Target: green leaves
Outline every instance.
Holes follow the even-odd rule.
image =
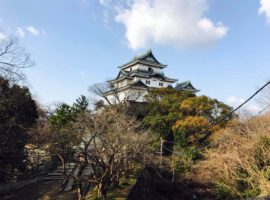
[[[35,102],[32,98],[29,89],[25,87],[21,87],[17,85],[10,85],[8,81],[0,77],[0,165],[1,169],[0,178],[1,181],[9,181],[17,178],[21,170],[23,170],[25,165],[24,160],[26,157],[24,150],[24,147],[27,141],[28,133],[28,129],[32,127],[35,124],[38,117],[37,107]]]
[[[87,110],[89,103],[86,97],[87,96],[81,95],[78,99],[77,98],[75,102],[72,107],[72,108],[75,113],[79,113]]]
[[[181,132],[185,132],[187,142],[194,145],[199,142],[203,141],[207,133],[200,135],[197,134],[207,127],[213,122],[221,118],[230,112],[232,108],[221,102],[215,99],[212,99],[206,96],[196,96],[193,93],[184,91],[179,91],[172,88],[163,88],[161,89],[157,89],[151,90],[146,98],[148,101],[148,113],[144,120],[144,125],[150,128],[165,137],[173,131],[175,135]],[[226,120],[218,126],[213,127],[217,129],[225,125],[232,117]]]
[[[62,104],[61,106],[57,108],[55,114],[50,117],[49,116],[49,121],[52,127],[55,128],[59,129],[64,128],[67,124],[75,119],[75,114],[71,106],[70,106],[66,104]]]
[[[79,114],[86,111],[89,104],[89,103],[86,97],[82,95],[80,96],[72,106],[69,105],[64,103],[57,108],[54,115],[50,116],[49,119],[50,125],[54,128],[58,129],[65,128],[69,123],[74,121]]]
[[[183,91],[179,91],[171,88],[162,88],[160,89],[155,89],[150,91],[148,96],[146,98],[148,102],[148,113],[144,120],[144,125],[151,128],[152,129],[156,132],[162,134],[160,135],[166,136],[171,132],[173,125],[177,119],[181,119],[183,116],[183,114],[180,109],[179,104],[184,100],[190,97],[196,96],[192,93]]]
[[[84,114],[87,114],[88,101],[86,97],[82,95],[82,96],[78,98],[72,106],[64,103],[58,107],[53,115],[49,117],[50,132],[50,136],[48,139],[49,148],[52,154],[56,154],[60,157],[63,163],[72,156],[74,150],[73,147],[77,145],[81,142],[81,135],[73,129],[75,129],[76,125],[78,130],[80,126],[83,126],[82,122],[78,119],[83,118]]]

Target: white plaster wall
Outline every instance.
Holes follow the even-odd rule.
[[[126,86],[128,82],[127,80],[123,80],[123,81],[118,82],[114,84],[114,88],[120,88]]]
[[[160,80],[156,78],[147,79],[145,78],[138,78],[136,79],[141,79],[143,83],[144,83],[148,86],[151,87],[158,88],[169,87],[167,86],[172,85],[172,83]],[[150,85],[148,84],[146,84],[146,80],[149,80],[150,81]],[[159,83],[163,83],[163,86],[159,86]]]
[[[147,90],[131,90],[127,89],[129,90],[123,90],[125,91],[118,92],[117,96],[115,95],[108,95],[107,97],[109,101],[113,104],[115,104],[119,103],[118,100],[118,98],[120,102],[121,102],[125,100],[131,100],[139,102],[143,102],[145,101],[144,96],[148,93]]]
[[[128,71],[137,71],[135,70],[139,69],[139,64],[136,64],[136,65],[126,68],[125,71],[130,72]],[[131,69],[132,69],[133,70],[131,70]]]
[[[131,67],[126,68],[125,71],[128,71],[126,72],[130,71],[131,68],[133,72],[134,71],[135,71],[139,69],[140,70],[144,71],[148,71],[148,69],[150,66],[145,65],[141,64],[137,64]],[[161,69],[160,68],[152,67],[150,67],[154,70],[152,71],[156,73],[161,73]]]
[[[144,65],[142,64],[138,64],[138,69],[146,71],[148,71],[149,66]],[[156,73],[161,73],[161,69],[160,68],[152,67],[150,67],[154,70],[152,71]]]

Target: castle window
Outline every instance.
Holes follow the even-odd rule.
[[[163,82],[162,84],[160,81],[159,86],[163,86]]]
[[[146,84],[150,85],[150,81],[148,80],[146,80]]]
[[[132,71],[132,68],[130,68],[130,71]]]
[[[150,67],[148,67],[148,71],[151,72],[153,72],[153,69]]]

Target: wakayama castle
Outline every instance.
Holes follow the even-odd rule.
[[[111,90],[104,94],[111,103],[115,103],[125,101],[145,102],[145,96],[150,89],[156,88],[160,88],[173,87],[178,90],[186,91],[190,91],[195,93],[200,91],[193,87],[190,81],[178,83],[178,79],[168,77],[164,75],[163,70],[167,65],[161,63],[156,59],[151,50],[150,50],[142,55],[135,57],[130,61],[123,65],[119,66],[119,72],[116,78],[108,81]]]

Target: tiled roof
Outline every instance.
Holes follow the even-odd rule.
[[[178,83],[175,87],[175,89],[180,90],[195,92],[195,93],[201,91],[197,89],[191,84],[191,82],[189,81],[185,81],[187,82]]]
[[[132,71],[127,71],[121,70],[116,78],[110,81],[114,81],[122,77],[119,77],[122,75],[123,77],[130,78],[135,76],[139,76],[147,78],[155,77],[158,78],[165,80],[171,80],[176,81],[178,80],[167,77],[162,73],[158,73],[151,71],[136,70]]]
[[[140,80],[135,80],[137,81],[134,81],[130,83],[129,84],[129,85],[137,87],[144,87],[148,88],[149,87]]]
[[[149,50],[143,54],[135,57],[133,59],[126,63],[118,67],[120,68],[124,68],[124,67],[129,65],[133,63],[136,63],[137,61],[141,61],[151,64],[159,65],[164,67],[166,65],[161,64],[155,57],[152,52],[151,49]]]

